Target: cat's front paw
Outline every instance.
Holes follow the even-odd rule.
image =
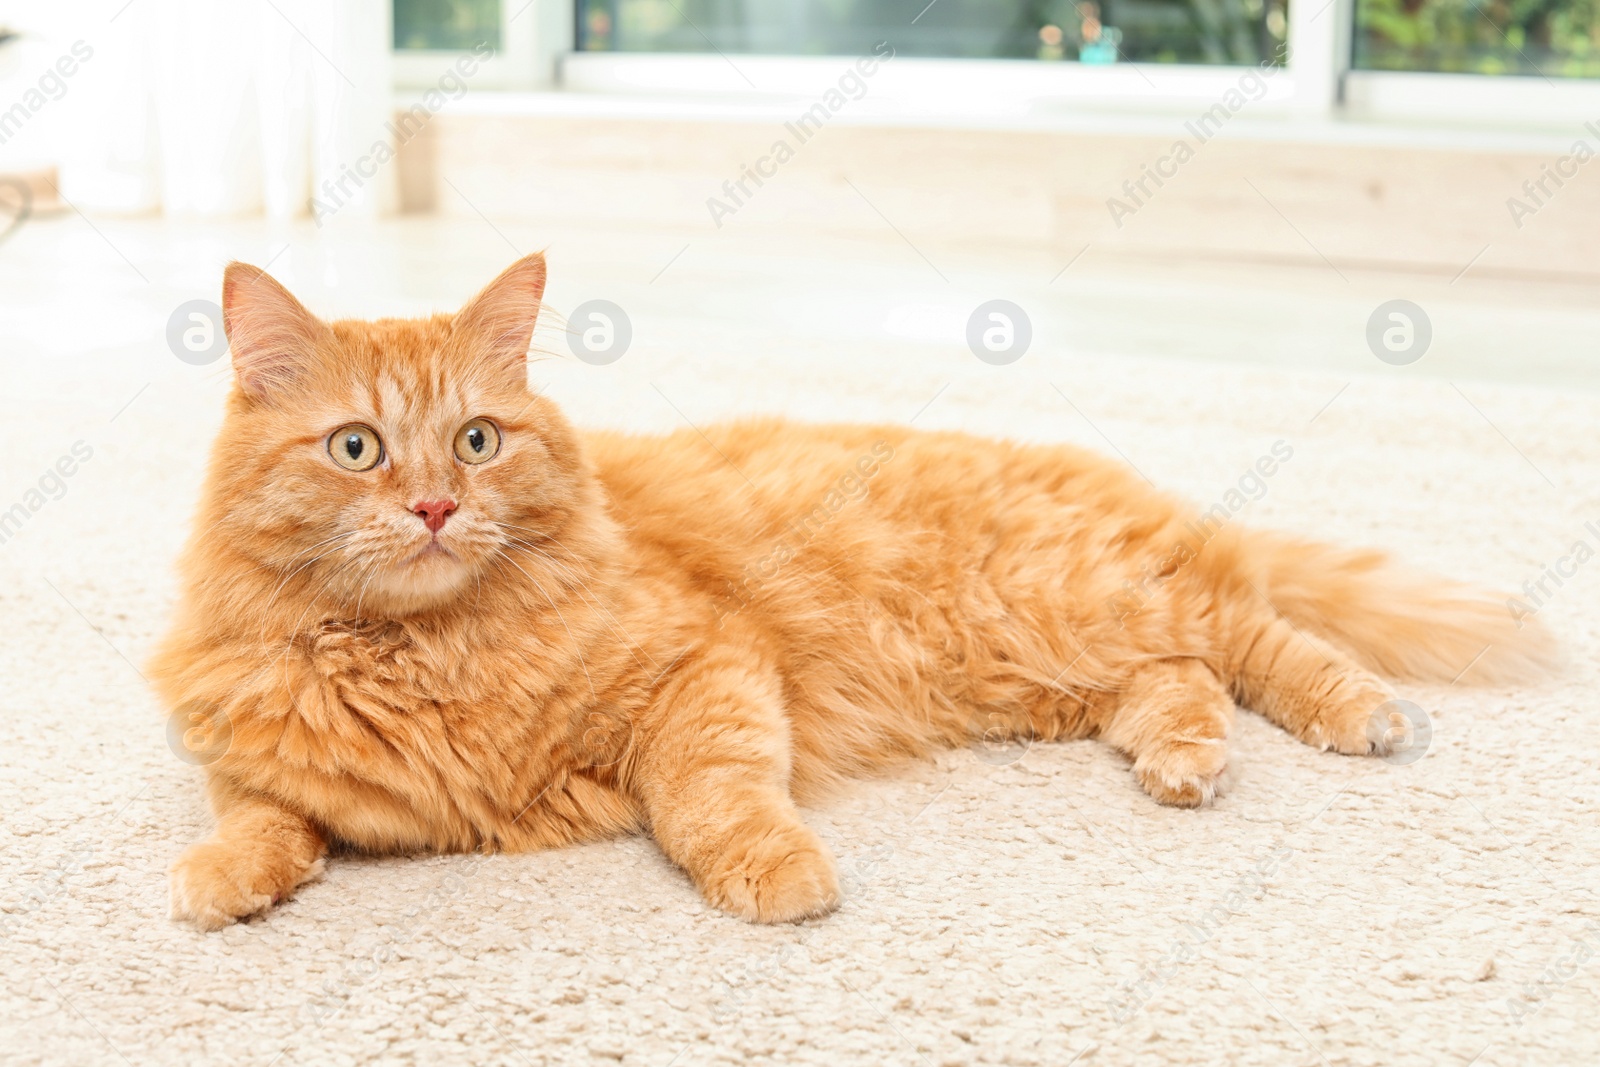
[[[270,843],[212,840],[192,845],[169,871],[169,914],[172,919],[189,922],[203,930],[217,930],[243,918],[263,912],[290,894],[299,885],[318,878],[324,869],[321,856],[309,860]]]
[[[1146,792],[1161,804],[1179,807],[1198,807],[1211,803],[1221,790],[1227,766],[1228,752],[1226,737],[1168,742],[1140,756],[1134,769],[1139,782]]]
[[[819,838],[803,824],[749,830],[729,845],[724,864],[701,886],[710,904],[750,921],[766,923],[795,922],[832,911],[838,906],[840,895],[835,862]]]

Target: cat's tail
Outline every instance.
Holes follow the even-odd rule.
[[[1274,608],[1293,623],[1341,647],[1370,669],[1396,679],[1494,684],[1531,681],[1552,675],[1560,663],[1556,641],[1525,604],[1450,580],[1409,571],[1378,551],[1344,549],[1252,530],[1245,538],[1245,557],[1258,567],[1264,564],[1268,589],[1262,590]]]

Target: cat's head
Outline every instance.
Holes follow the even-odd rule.
[[[543,293],[547,268],[537,253],[514,264],[456,314],[413,320],[322,322],[262,270],[236,262],[224,276],[223,311],[237,381],[211,461],[210,504],[199,539],[219,539],[284,581],[347,605],[354,614],[400,616],[433,609],[472,594],[495,564],[558,533],[583,499],[583,463],[573,433],[552,404],[529,390],[525,362]]]

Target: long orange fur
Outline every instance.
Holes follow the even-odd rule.
[[[182,568],[184,597],[152,673],[167,705],[229,735],[206,769],[217,828],[171,870],[171,913],[209,929],[264,910],[319,873],[330,841],[377,852],[537,849],[645,829],[716,906],[754,921],[791,921],[829,910],[839,899],[834,861],[794,806],[835,780],[982,735],[1047,739],[1098,736],[1126,753],[1143,788],[1165,804],[1202,805],[1218,788],[1236,703],[1256,709],[1310,745],[1363,754],[1387,743],[1372,717],[1394,694],[1379,677],[1513,679],[1549,666],[1549,639],[1470,588],[1402,572],[1373,552],[1352,552],[1208,521],[1101,456],[1067,446],[1026,446],[894,426],[817,426],[762,419],[667,436],[580,433],[526,383],[525,358],[542,297],[546,264],[537,254],[514,264],[456,316],[324,324],[260,270],[234,263],[224,277],[225,320],[237,375]],[[372,470],[348,471],[332,460],[329,435],[353,423],[372,429],[384,455]],[[485,463],[463,463],[452,442],[473,418],[499,428],[499,452]],[[436,536],[414,509],[427,500],[456,505]]]

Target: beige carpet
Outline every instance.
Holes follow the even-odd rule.
[[[953,278],[944,284],[903,245],[775,250],[753,259],[729,239],[548,234],[426,221],[331,237],[311,231],[99,223],[99,233],[75,217],[30,226],[0,253],[0,512],[43,485],[38,508],[0,547],[0,953],[0,1059],[13,1064],[625,1063],[994,1064],[1579,1064],[1599,1062],[1600,920],[1593,865],[1600,839],[1600,700],[1596,700],[1599,563],[1587,561],[1541,607],[1572,661],[1567,677],[1537,689],[1494,693],[1439,686],[1409,693],[1432,717],[1431,747],[1410,766],[1314,753],[1251,714],[1240,717],[1235,788],[1209,811],[1161,810],[1139,790],[1123,760],[1095,742],[955,753],[852,788],[809,814],[842,863],[848,898],[836,916],[801,927],[755,928],[714,913],[643,838],[536,855],[331,860],[326,878],[261,920],[204,936],[165,919],[165,867],[208,827],[196,770],[175,759],[139,668],[172,603],[171,569],[214,429],[226,367],[180,364],[163,341],[167,315],[185,299],[214,296],[222,262],[284,253],[272,268],[323,312],[380,314],[453,306],[519,251],[551,242],[553,307],[605,296],[631,309],[635,347],[610,368],[553,358],[533,372],[580,422],[655,429],[761,410],[818,418],[891,419],[1116,449],[1155,481],[1210,504],[1279,439],[1295,450],[1245,520],[1394,549],[1418,564],[1519,589],[1582,542],[1600,549],[1600,398],[1579,388],[1517,388],[1514,341],[1594,329],[1594,314],[1479,289],[1255,271],[1131,271],[1087,260],[1050,286],[1060,266],[925,248]],[[1035,349],[1009,368],[982,365],[950,333],[950,316],[998,294],[1033,309]],[[1370,308],[1408,294],[1434,312],[1436,350],[1414,369],[1381,365],[1361,340]],[[80,441],[93,453],[58,482],[46,473]],[[1449,380],[1453,360],[1485,372]]]

